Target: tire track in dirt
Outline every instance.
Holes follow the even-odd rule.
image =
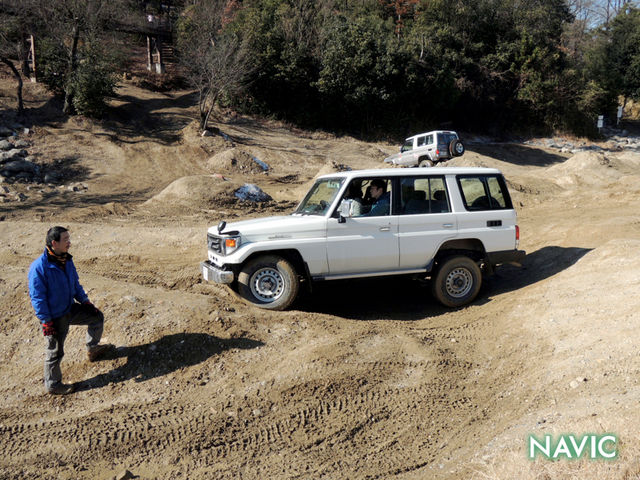
[[[367,449],[374,451],[379,448],[379,440],[398,420],[405,424],[408,416],[414,424],[431,422],[436,440],[447,431],[449,413],[464,411],[464,416],[477,415],[478,406],[456,386],[446,382],[446,372],[436,378],[413,388],[376,388],[322,398],[310,402],[304,391],[281,403],[282,413],[272,413],[256,418],[244,413],[231,415],[226,411],[214,413],[209,409],[195,409],[190,405],[176,405],[170,408],[142,405],[113,408],[98,421],[95,417],[8,425],[9,417],[0,428],[0,444],[8,445],[4,458],[10,463],[20,462],[38,442],[38,449],[47,450],[47,446],[62,441],[74,452],[73,457],[109,453],[114,459],[135,452],[137,456],[156,455],[160,452],[172,451],[180,457],[206,453],[210,465],[223,458],[228,462],[240,462],[249,455],[253,457],[276,451],[300,450],[308,452],[332,449],[339,445],[347,452],[353,449],[353,439],[373,430],[381,432],[378,438],[363,442]],[[385,440],[390,443],[390,451],[385,452],[385,465],[406,466],[407,439],[393,433]],[[427,369],[452,364],[448,362],[374,362],[374,366],[380,370],[408,366]],[[428,440],[413,446],[427,462],[437,456],[428,454],[435,440]],[[457,368],[468,369],[470,364],[463,362]]]
[[[133,255],[123,255],[121,256],[103,258],[95,257],[77,263],[77,268],[83,272],[127,283],[132,283],[144,286],[153,286],[160,287],[166,290],[180,290],[189,291],[192,287],[201,282],[201,275],[197,265],[189,265],[185,267],[184,262],[179,261],[174,263],[168,262],[164,258],[160,265],[156,259],[148,259]]]

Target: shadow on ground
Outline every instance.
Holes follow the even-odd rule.
[[[507,265],[498,269],[496,275],[488,279],[486,293],[491,296],[516,290],[536,283],[557,274],[575,264],[583,257],[592,250],[587,248],[547,246],[527,255],[522,267]]]
[[[405,276],[392,276],[352,280],[330,281],[313,284],[311,293],[303,292],[294,307],[302,311],[323,313],[356,320],[393,320],[408,321],[436,317],[451,311],[438,303],[432,295],[430,281],[420,280]],[[568,268],[579,261],[591,249],[553,246],[548,246],[527,255],[522,267],[507,265],[498,268],[496,274],[485,281],[484,286],[474,304],[483,304],[491,301],[491,297],[519,289],[546,279]]]
[[[494,158],[506,163],[523,166],[535,166],[546,167],[566,161],[567,157],[561,154],[555,154],[538,148],[515,144],[474,144],[469,146],[468,150],[478,153],[482,155]]]
[[[134,378],[138,383],[154,378],[163,376],[180,369],[201,363],[213,356],[232,349],[252,349],[264,346],[262,342],[247,338],[239,338],[223,339],[203,333],[182,333],[165,336],[153,343],[118,348],[112,355],[108,356],[105,360],[121,358],[127,358],[127,363],[111,371],[77,383],[76,390],[81,391],[104,387],[109,384],[123,382]]]
[[[188,114],[188,109],[197,103],[197,97],[196,93],[192,92],[174,96],[168,94],[163,98],[141,99],[126,95],[121,95],[117,97],[122,104],[115,107],[110,107],[107,120],[102,125],[111,132],[106,134],[113,142],[132,143],[137,143],[139,140],[132,140],[143,135],[166,145],[172,144],[180,140],[182,136],[182,130],[195,119]]]
[[[59,208],[62,216],[68,215],[67,209],[73,208],[96,207],[103,206],[110,203],[116,203],[124,205],[131,205],[146,199],[151,189],[145,189],[140,191],[116,193],[105,195],[97,195],[86,193],[81,193],[70,191],[62,191],[57,190],[49,191],[45,191],[40,198],[33,200],[29,199],[24,202],[18,203],[13,202],[11,203],[0,204],[0,214],[18,215],[17,214],[29,212],[35,215],[40,215],[44,218],[51,216],[51,207],[55,207]],[[76,212],[76,215],[81,215],[83,212]]]

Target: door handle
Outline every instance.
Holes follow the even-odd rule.
[[[446,223],[442,225],[444,229],[445,228],[453,228],[454,225],[451,223]]]
[[[388,226],[384,227],[380,227],[379,230],[382,231],[390,231],[390,227]]]

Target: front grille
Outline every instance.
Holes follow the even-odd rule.
[[[209,234],[207,236],[207,241],[208,249],[211,250],[216,253],[222,255],[223,253],[222,244],[223,246],[222,239],[222,238]]]

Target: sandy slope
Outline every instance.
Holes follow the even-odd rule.
[[[220,220],[289,212],[315,175],[346,166],[375,168],[396,147],[318,133],[293,131],[275,123],[230,117],[216,126],[227,136],[199,137],[193,123],[192,97],[186,91],[163,96],[124,86],[110,119],[101,124],[80,120],[37,121],[29,138],[39,163],[65,162],[70,178],[87,184],[87,191],[17,185],[28,197],[24,202],[0,204],[0,337],[1,346],[0,478],[108,479],[127,468],[140,478],[350,478],[446,479],[471,478],[636,478],[640,471],[638,332],[640,276],[639,155],[627,154],[581,154],[571,157],[520,145],[469,146],[468,153],[450,164],[496,166],[506,173],[518,209],[523,248],[529,252],[524,268],[506,267],[487,283],[476,303],[458,311],[445,310],[431,298],[428,287],[408,281],[352,281],[318,286],[286,312],[264,312],[241,303],[225,288],[201,283],[197,264],[205,257],[205,229]],[[44,395],[41,380],[43,345],[27,296],[26,269],[40,252],[47,228],[55,223],[70,227],[76,264],[92,301],[106,313],[106,338],[119,346],[116,358],[89,365],[83,357],[81,328],[72,329],[63,366],[66,381],[77,382],[80,391],[62,399]],[[615,432],[622,444],[615,462],[526,460],[527,434]],[[275,200],[261,206],[235,199],[233,189],[247,182],[257,184]],[[47,98],[31,85],[32,107]],[[270,166],[266,174],[251,160],[254,156]]]

